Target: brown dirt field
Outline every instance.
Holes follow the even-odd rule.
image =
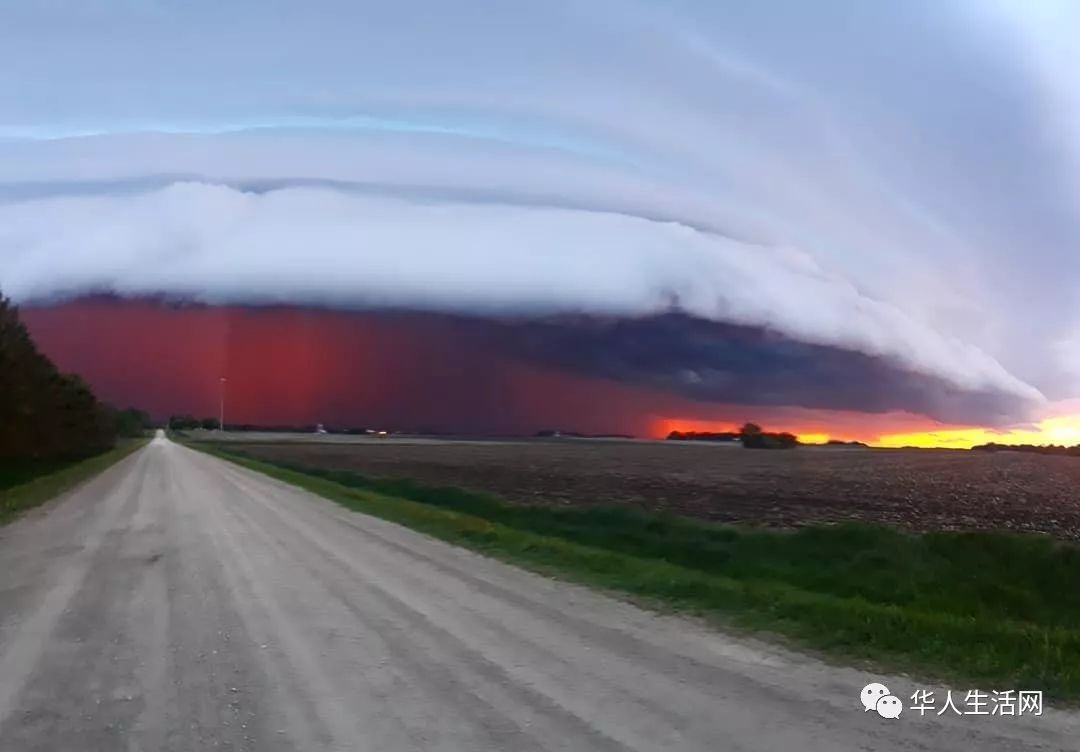
[[[426,485],[451,486],[486,492],[512,502],[550,504],[624,504],[709,519],[786,527],[847,520],[890,523],[913,529],[1001,529],[1049,533],[1062,538],[1080,539],[1080,458],[1007,453],[809,448],[786,451],[765,451],[678,442],[555,441],[410,443],[391,440],[360,444],[297,444],[229,443],[255,456],[336,469],[349,469],[376,478],[410,479]]]

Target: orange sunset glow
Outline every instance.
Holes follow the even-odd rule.
[[[823,444],[830,440],[861,441],[872,446],[891,448],[907,447],[965,449],[988,443],[1012,445],[1080,445],[1080,414],[1061,415],[1046,418],[1026,427],[1000,429],[970,426],[949,426],[908,414],[868,415],[837,411],[831,414],[819,410],[810,422],[768,422],[754,420],[770,431],[786,431],[796,434],[803,444]],[[660,419],[653,424],[656,437],[666,436],[672,431],[721,432],[738,430],[744,421],[706,421],[690,419]],[[900,425],[924,422],[925,427],[900,430]],[[883,427],[891,420],[896,421],[897,429],[891,430]],[[865,422],[866,427],[861,428],[852,424],[853,420]]]

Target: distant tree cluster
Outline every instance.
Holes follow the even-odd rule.
[[[63,459],[85,457],[113,447],[117,428],[112,412],[96,398],[79,376],[61,373],[47,357],[39,352],[18,314],[18,308],[0,294],[0,459]]]
[[[727,442],[740,442],[744,448],[755,449],[783,449],[794,448],[799,445],[798,436],[786,432],[772,433],[763,431],[759,425],[752,423],[747,423],[737,432],[687,432],[673,431],[668,435],[667,440],[696,441]]]
[[[1047,455],[1072,456],[1080,456],[1080,445],[1075,446],[1053,445],[1010,445],[991,442],[989,443],[972,447],[972,451],[985,451],[990,452],[1005,451],[1031,453]]]
[[[153,427],[153,421],[147,413],[135,408],[129,408],[122,410],[116,410],[112,411],[114,429],[117,436],[131,438],[143,436],[148,428]]]
[[[687,441],[726,442],[737,442],[740,438],[739,432],[707,432],[687,431],[685,432],[676,430],[669,433],[667,440]]]
[[[753,449],[788,449],[797,447],[799,443],[796,435],[787,432],[771,433],[763,431],[756,423],[746,423],[741,430],[741,440],[744,448]]]
[[[195,429],[212,430],[218,430],[220,427],[219,419],[210,417],[206,418],[198,418],[188,415],[172,415],[168,421],[168,427],[173,430],[191,430]]]

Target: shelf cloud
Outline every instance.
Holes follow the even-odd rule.
[[[1001,423],[1028,419],[1047,401],[1080,396],[1075,342],[1080,320],[1071,293],[1079,282],[1075,71],[1060,33],[1068,7],[1031,9],[1027,3],[917,2],[895,5],[693,2],[556,2],[516,7],[474,0],[450,8],[428,0],[393,4],[322,2],[320,14],[288,3],[13,3],[0,14],[0,165],[0,290],[26,304],[100,294],[260,306],[280,304],[366,311],[407,310],[485,322],[494,338],[509,326],[535,345],[519,356],[712,401],[916,411],[944,419]],[[752,349],[757,370],[731,376]],[[865,373],[860,390],[851,381],[826,375]]]

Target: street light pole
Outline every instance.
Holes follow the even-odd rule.
[[[225,394],[225,385],[227,381],[225,377],[221,377],[220,380],[221,387],[220,398],[219,429],[222,432],[224,432],[224,416]]]

